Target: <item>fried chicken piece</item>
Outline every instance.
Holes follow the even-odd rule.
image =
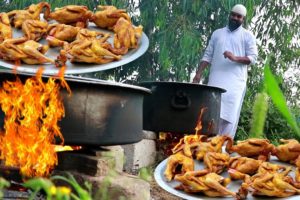
[[[264,162],[259,166],[258,171],[258,173],[264,174],[267,173],[279,173],[285,175],[286,175],[293,169],[289,166],[286,166],[275,164],[268,162]]]
[[[280,139],[280,141],[282,144],[276,147],[272,153],[272,155],[274,155],[281,161],[286,162],[295,163],[296,159],[299,157],[300,153],[300,144],[297,140],[293,139],[284,140],[286,139]]]
[[[236,145],[233,145],[233,141],[231,138],[228,142],[226,146],[226,151],[231,154],[231,153],[236,152],[240,155],[244,157],[259,158],[257,159],[263,160],[265,161],[269,159],[271,152],[273,152],[275,147],[273,147],[275,146],[268,141],[270,140],[264,139],[256,139],[253,138],[242,141],[238,141]]]
[[[207,152],[204,157],[204,163],[206,167],[210,172],[215,172],[213,173],[221,174],[227,167],[228,169],[229,160],[230,158],[228,154],[226,153],[225,153]]]
[[[252,194],[255,195],[259,196],[280,197],[286,197],[291,196],[295,194],[300,193],[300,190],[293,186],[294,185],[289,182],[293,181],[291,177],[288,176],[284,173],[278,173],[274,172],[276,173],[259,173],[247,178],[244,183],[243,182],[237,196],[241,199],[242,199],[246,198],[248,191],[253,191]]]
[[[68,45],[69,43],[65,41],[57,39],[57,38],[51,36],[47,36],[46,39],[47,41],[49,46],[52,47],[63,47]]]
[[[60,24],[51,24],[50,26],[49,24],[47,31],[48,35],[54,37],[59,40],[64,41],[71,42],[75,40],[78,33],[81,29],[80,27],[75,27],[70,25]],[[52,44],[51,45],[52,47]]]
[[[299,187],[297,188],[300,188],[300,157],[298,157],[295,162],[296,167],[295,178],[296,182],[299,183]]]
[[[48,47],[49,46],[40,44],[32,40],[26,40],[28,39],[24,37],[22,38],[12,39],[8,39],[4,41],[4,42],[0,44],[0,53],[1,57],[5,60],[14,61],[23,61],[24,63],[31,64],[38,64],[49,63],[54,63],[53,59],[48,58],[44,55],[48,49]]]
[[[214,152],[221,153],[222,151],[222,147],[225,142],[228,138],[227,136],[217,136],[209,138],[208,139],[206,135],[187,135],[180,139],[180,140],[175,146],[172,150],[173,154],[182,150],[185,155],[190,157],[192,156],[196,157],[197,160],[203,160],[204,157],[207,152]]]
[[[67,59],[68,61],[67,54],[66,50],[62,49],[61,49],[59,54],[57,58],[55,60],[55,66],[59,68],[65,67],[66,65]]]
[[[138,47],[139,39],[140,39],[142,35],[142,31],[143,27],[141,25],[137,27],[135,27],[128,21],[122,17],[120,17],[113,29],[115,34],[114,37],[114,47],[116,48],[120,48],[124,47],[128,49],[134,49]]]
[[[97,39],[100,43],[104,43],[110,36],[110,34],[108,33],[104,33],[99,31],[95,31],[73,26],[62,24],[53,24],[49,26],[48,31],[48,42],[50,46],[61,46],[65,43],[63,41],[72,42],[76,40],[92,40]],[[52,38],[54,37],[55,39]]]
[[[12,37],[12,29],[10,23],[9,18],[7,14],[3,12],[4,13],[0,13],[0,43],[7,39],[11,39]]]
[[[220,197],[231,196],[235,197],[236,195],[235,193],[227,189],[226,186],[231,182],[230,178],[225,178],[215,173],[211,173],[207,170],[202,170],[198,171],[191,171],[187,172],[183,175],[176,175],[174,179],[182,183],[181,184],[175,188],[178,189],[183,190],[188,193],[197,193],[201,192],[207,196],[214,197]]]
[[[29,40],[39,41],[41,39],[47,34],[47,31],[48,23],[44,21],[36,20],[25,20],[25,21],[22,25],[22,30],[24,34],[25,37]]]
[[[49,4],[46,2],[41,2],[37,4],[32,4],[27,8],[24,10],[15,10],[8,12],[8,15],[11,20],[11,24],[16,28],[21,28],[23,23],[26,22],[24,21],[30,19],[33,20],[38,20],[40,19],[40,15],[43,11],[44,13],[44,18],[47,19],[51,9]]]
[[[85,29],[81,29],[76,36],[76,40],[92,40],[97,39],[100,43],[104,43],[111,35],[109,33],[105,33],[100,31],[96,31]]]
[[[271,163],[262,161],[263,160],[255,160],[250,158],[242,157],[239,158],[243,160],[235,160],[231,163],[232,169],[231,167],[228,171],[228,172],[231,178],[235,180],[243,180],[247,179],[251,175],[256,174],[277,173],[279,173],[285,176],[293,169],[290,167],[284,166]],[[246,162],[242,163],[241,167],[238,165],[240,161],[244,161]],[[234,167],[235,164],[237,168],[232,168]],[[254,168],[250,168],[251,164],[253,167]],[[253,163],[252,165],[253,160],[256,163]]]
[[[231,138],[223,135],[219,135],[217,136],[209,138],[206,142],[204,142],[191,144],[191,147],[197,147],[195,151],[195,155],[196,159],[200,161],[203,160],[204,157],[207,152],[212,152],[221,153],[223,144],[228,140]]]
[[[180,141],[173,147],[172,152],[173,154],[178,152],[182,150],[186,156],[192,156],[193,154],[193,149],[191,148],[195,148],[198,146],[194,144],[196,144],[203,142],[207,140],[207,136],[205,135],[187,135],[180,139]],[[193,143],[193,146],[190,145],[192,145]]]
[[[49,14],[49,18],[52,19],[53,19],[62,24],[74,25],[75,26],[84,28],[88,26],[89,19],[91,19],[92,13],[88,8],[87,6],[72,5],[68,5],[60,8],[55,8],[54,12],[52,12]]]
[[[297,140],[293,139],[280,139],[280,141],[282,144],[276,147],[274,153],[274,155],[278,157],[278,159],[285,162],[290,161],[296,160],[300,154],[300,144]]]
[[[193,171],[194,169],[194,162],[193,158],[187,156],[181,151],[177,153],[170,156],[168,159],[166,170],[165,169],[164,175],[167,181],[171,181],[177,173],[178,174],[183,174],[189,171]]]
[[[118,19],[122,17],[123,18],[129,22],[131,22],[131,20],[129,16],[125,10],[121,9],[117,9],[116,7],[112,6],[102,6],[100,5],[96,7],[100,10],[93,14],[91,21],[95,23],[98,27],[105,29],[112,30],[114,25],[117,23]]]
[[[78,40],[73,41],[68,47],[67,53],[71,56],[70,62],[74,62],[95,63],[102,64],[114,61],[115,60],[120,60],[121,56],[116,55],[101,46],[101,43],[97,40],[91,40],[93,41],[85,40],[82,41]]]
[[[256,173],[257,172],[259,167],[263,162],[262,160],[258,160],[250,158],[244,157],[231,157],[229,161],[229,168],[228,172],[231,178],[235,180],[244,179],[244,174],[252,175]]]

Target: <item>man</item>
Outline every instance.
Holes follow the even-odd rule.
[[[203,70],[209,65],[211,65],[210,69],[208,85],[224,88],[228,91],[222,94],[221,103],[220,129],[219,134],[225,134],[234,138],[245,93],[246,89],[247,73],[247,65],[255,63],[257,58],[257,51],[256,40],[253,34],[241,26],[245,19],[247,10],[243,5],[237,4],[232,9],[229,18],[229,22],[227,26],[223,28],[215,30],[212,35],[203,57],[196,72],[193,83],[199,83]]]

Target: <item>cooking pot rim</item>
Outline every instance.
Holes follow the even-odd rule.
[[[135,90],[139,91],[144,93],[151,94],[151,90],[150,90],[147,88],[139,86],[126,84],[122,83],[104,80],[91,78],[81,77],[70,75],[66,75],[64,76],[66,81],[76,82],[83,83],[98,85],[102,85],[106,86],[117,87]],[[35,74],[34,73],[24,72],[18,72],[20,71],[13,72],[12,70],[0,69],[0,74],[3,73],[22,75],[29,76],[35,76]],[[42,77],[47,78],[52,77],[56,78],[54,76],[48,75],[43,74]]]
[[[174,85],[187,86],[200,87],[210,89],[214,89],[218,90],[222,93],[226,92],[226,89],[218,87],[201,84],[195,83],[178,82],[161,81],[143,81],[145,82],[140,82],[139,85],[143,86],[144,84],[148,85],[146,84],[152,85],[150,84],[166,85],[171,84],[169,85]]]

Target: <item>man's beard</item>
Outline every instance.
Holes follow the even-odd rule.
[[[228,28],[229,26],[230,31],[233,31],[240,27],[242,24],[243,23],[237,20],[231,19],[229,19]]]

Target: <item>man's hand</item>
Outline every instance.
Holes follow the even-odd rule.
[[[192,83],[199,83],[201,78],[201,74],[200,73],[196,73],[196,74],[193,79]]]
[[[225,51],[223,54],[225,59],[226,58],[227,58],[231,60],[232,61],[236,62],[236,60],[237,60],[235,55],[231,52],[229,51]]]
[[[192,83],[198,83],[200,82],[203,70],[209,65],[209,62],[205,61],[201,61],[198,68],[196,72],[196,74],[193,79]]]
[[[235,62],[248,65],[251,63],[250,59],[246,56],[241,57],[235,56],[232,52],[228,51],[225,51],[223,54],[225,58],[227,58],[234,62]]]

